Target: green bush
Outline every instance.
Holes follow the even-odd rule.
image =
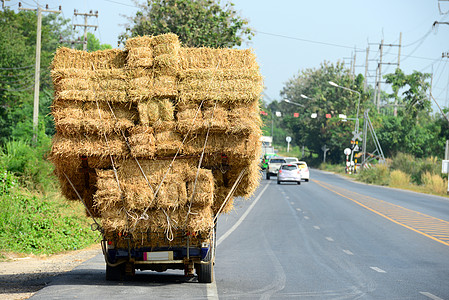
[[[389,185],[393,187],[407,187],[410,185],[411,177],[410,175],[405,173],[400,170],[393,170],[390,174],[390,180]]]
[[[7,193],[0,195],[0,251],[42,254],[49,254],[69,250],[73,250],[82,248],[92,244],[99,235],[91,231],[89,227],[89,221],[84,215],[84,211],[80,203],[71,203],[62,200],[46,198],[42,198],[19,191],[14,189]]]
[[[380,164],[368,169],[366,168],[364,169],[360,172],[358,177],[360,181],[367,183],[373,184],[384,185],[384,186],[389,184],[389,170],[387,166],[383,164]]]
[[[4,150],[0,152],[0,165],[6,170],[15,175],[22,186],[33,189],[44,191],[50,187],[54,187],[56,182],[55,178],[52,174],[53,170],[52,164],[46,160],[46,156],[50,149],[50,139],[46,138],[40,144],[34,147],[28,142],[23,140],[18,140],[8,141],[5,145]]]
[[[432,157],[424,159],[416,158],[409,154],[399,153],[392,159],[391,168],[393,170],[399,170],[411,176],[411,180],[414,184],[419,185],[423,184],[422,178],[424,173],[428,172],[432,174],[439,174],[441,170],[440,169],[441,167],[436,157]]]

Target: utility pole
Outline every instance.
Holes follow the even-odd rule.
[[[5,1],[11,1],[9,0],[1,0],[2,4],[2,8],[5,9],[6,8],[5,3]]]
[[[98,11],[95,11],[95,13],[92,12],[92,10],[88,13],[78,13],[78,12],[75,8],[74,13],[74,15],[77,16],[79,15],[84,16],[84,24],[73,24],[75,30],[76,28],[76,26],[83,27],[84,27],[84,36],[83,51],[86,51],[87,49],[87,29],[90,27],[97,29],[98,26],[96,25],[90,25],[87,23],[88,17],[97,17],[98,19]]]
[[[19,2],[19,10],[37,11],[37,15],[36,49],[35,70],[35,77],[34,96],[33,119],[33,142],[35,145],[37,141],[38,121],[39,107],[40,73],[40,65],[41,43],[41,36],[42,16],[42,12],[61,13],[61,6],[59,6],[59,11],[49,10],[47,4],[45,9],[43,9],[38,5],[36,9],[22,8],[21,2]]]
[[[398,51],[398,58],[397,69],[400,69],[400,62],[401,50],[402,36],[402,32],[400,32],[399,40]],[[397,108],[398,102],[397,104],[398,95],[398,91],[395,92],[394,107],[394,111],[393,113],[394,117],[397,117]]]
[[[382,67],[383,49],[383,45],[384,41],[383,38],[379,47],[380,51],[380,61],[378,65],[378,72],[379,74],[377,84],[377,98],[376,103],[378,113],[380,110],[380,101],[381,89],[382,71]]]
[[[365,70],[364,87],[364,92],[366,92],[367,88],[367,83],[368,69],[368,65],[369,49],[369,45],[366,49],[366,55]]]
[[[66,43],[71,44],[71,49],[74,49],[75,45],[76,44],[80,44],[85,42],[80,40],[82,39],[78,38],[78,40],[64,40],[63,41],[62,36],[60,36],[59,43]]]

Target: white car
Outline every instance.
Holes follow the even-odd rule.
[[[298,161],[299,160],[295,157],[286,157],[284,158],[287,164],[288,163],[297,163]]]
[[[296,182],[299,186],[301,183],[301,173],[298,165],[293,163],[285,163],[280,166],[278,173],[277,180],[277,184],[281,184],[281,182]]]
[[[295,163],[298,165],[298,166],[300,170],[302,179],[303,179],[307,182],[308,182],[310,177],[309,173],[309,169],[307,163],[304,161],[299,161]]]

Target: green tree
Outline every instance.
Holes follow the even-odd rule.
[[[26,139],[30,138],[32,130],[33,102],[34,75],[36,37],[36,25],[37,17],[35,12],[23,11],[17,13],[8,9],[0,11],[0,55],[0,144],[4,144],[9,139]],[[41,60],[40,89],[40,131],[51,134],[53,130],[53,124],[51,119],[48,115],[50,111],[50,105],[53,93],[53,88],[50,76],[50,66],[54,52],[58,46],[60,36],[67,38],[71,33],[68,21],[55,14],[44,14],[42,18],[42,37]]]
[[[345,69],[342,63],[335,64],[324,62],[318,69],[307,69],[300,72],[286,83],[281,93],[282,98],[304,106],[301,107],[287,102],[282,103],[283,110],[287,112],[289,117],[284,119],[284,125],[291,134],[296,145],[304,145],[322,158],[322,148],[325,144],[330,150],[327,157],[329,161],[336,163],[343,161],[343,149],[351,145],[352,132],[355,125],[354,121],[346,122],[339,118],[339,114],[344,114],[351,118],[356,118],[359,96],[355,93],[331,86],[328,82],[333,81],[342,86],[358,91],[362,94],[360,101],[360,113],[364,107],[371,107],[366,105],[367,96],[361,89],[363,81],[363,76],[357,76],[354,81],[349,74],[349,70]],[[292,112],[298,113],[299,117],[295,118]],[[358,117],[361,118],[361,112]]]
[[[252,30],[247,26],[248,21],[239,16],[235,10],[233,2],[228,2],[222,7],[219,1],[215,0],[148,0],[145,4],[140,5],[140,9],[135,16],[128,18],[131,23],[128,29],[118,38],[123,42],[130,37],[149,35],[157,35],[167,33],[176,33],[185,47],[198,47],[202,46],[215,47],[227,47],[240,46],[246,38],[250,39],[254,34]]]
[[[98,38],[93,34],[89,32],[87,32],[87,52],[92,52],[100,50],[112,49],[112,46],[109,44],[101,44]],[[81,50],[83,49],[83,45],[82,44],[78,44],[76,48],[79,50]]]

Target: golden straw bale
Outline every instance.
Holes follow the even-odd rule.
[[[168,34],[164,34],[158,35],[153,37],[152,41],[152,45],[155,46],[162,44],[179,44],[179,39],[177,35],[173,33],[166,33]]]
[[[143,177],[135,178],[136,177],[131,177],[121,181],[124,193],[124,197],[125,205],[126,209],[131,210],[143,210],[149,207],[154,207],[154,193],[155,187],[151,186]]]
[[[254,82],[259,82],[263,81],[263,77],[260,74],[259,68],[251,69],[239,69],[241,68],[231,69],[227,68],[223,69],[219,69],[213,67],[205,69],[197,68],[183,70],[179,70],[179,76],[181,80],[191,79],[212,80],[250,80]]]
[[[145,47],[136,47],[138,48],[133,48],[129,49],[128,53],[127,62],[128,67],[134,68],[137,67],[152,67],[154,62],[153,55],[153,51],[151,48]]]
[[[122,137],[118,135],[112,134],[107,137],[107,143],[103,136],[87,136],[79,135],[68,138],[57,133],[53,138],[52,153],[63,156],[73,155],[84,156],[95,156],[104,157],[109,155],[120,156],[125,156],[129,154],[128,149]]]
[[[97,181],[97,190],[94,196],[94,201],[95,205],[100,212],[106,211],[114,207],[119,203],[122,203],[123,199],[122,198],[123,195],[121,187],[117,181],[113,170],[104,170],[96,169]]]
[[[105,69],[120,69],[124,67],[126,60],[126,53],[119,49],[108,49],[104,50],[95,51],[90,53],[88,58],[92,65],[92,70]]]
[[[177,86],[177,80],[175,76],[165,76],[161,75],[163,76],[156,76],[154,79],[153,85],[152,87],[154,92],[154,96],[157,97],[169,97],[174,98],[178,95]]]
[[[175,160],[172,165],[172,160],[163,160],[143,159],[139,159],[138,161],[144,173],[148,176],[156,176],[156,177],[158,184],[162,177],[157,177],[158,176],[163,176],[168,170],[168,174],[175,174],[181,178],[185,178],[190,171],[192,167],[192,162],[188,160],[184,159],[179,159]],[[118,170],[120,178],[139,177],[144,178],[139,167],[134,159],[130,159],[122,162]]]
[[[131,68],[127,68],[125,71],[128,80],[131,80],[136,79],[140,77],[146,77],[153,78],[154,76],[153,68],[138,67],[135,67]]]
[[[126,49],[130,50],[130,49],[134,48],[143,47],[152,47],[154,43],[153,42],[153,37],[151,36],[140,36],[136,37],[127,39],[126,44]]]
[[[208,130],[209,127],[211,131],[226,131],[229,127],[228,113],[227,109],[220,105],[217,105],[217,106],[206,108],[203,113],[204,125],[203,124],[204,130]]]
[[[52,114],[54,118],[55,127],[58,132],[65,134],[65,133],[69,134],[71,132],[80,132],[82,129],[82,121],[84,113],[83,110],[83,103],[76,101],[54,101],[52,108]]]
[[[204,68],[227,69],[258,69],[255,55],[251,49],[246,49],[242,50],[238,49],[226,49],[198,48],[181,48],[179,52],[180,58],[180,66],[182,70]]]
[[[65,47],[62,47],[57,49],[52,62],[52,69],[66,69],[70,68],[81,69],[92,70],[92,65],[90,59],[90,55],[88,52],[79,50],[70,49]]]
[[[230,123],[227,132],[235,134],[243,134],[260,133],[260,129],[262,125],[262,122],[259,111],[259,106],[258,101],[256,101],[248,106],[239,106],[232,109],[228,111],[228,118]]]
[[[110,80],[111,79],[117,79],[126,80],[127,78],[127,74],[124,68],[120,68],[118,69],[96,69],[90,77],[92,77],[96,80],[106,79]]]
[[[61,90],[55,92],[55,100],[72,101],[95,101],[95,95],[93,91],[89,90]]]
[[[170,99],[165,98],[158,101],[159,118],[163,121],[174,121],[174,114],[175,106],[172,100]]]
[[[136,157],[153,158],[156,151],[155,140],[153,133],[153,129],[151,127],[138,125],[129,129],[129,135],[128,140],[131,150],[131,156]]]
[[[56,91],[71,90],[89,90],[91,85],[91,81],[90,79],[82,78],[69,77],[59,80],[54,86]]]
[[[150,124],[154,124],[155,123],[160,119],[159,104],[157,101],[150,100],[147,104],[147,109],[146,113],[148,117]]]
[[[185,228],[188,233],[201,233],[206,235],[211,231],[214,226],[213,217],[213,213],[211,207],[207,206],[208,207],[192,207],[189,215],[188,211],[188,207],[186,207],[179,209],[179,220],[182,221],[181,228]],[[186,224],[184,220],[188,220]]]
[[[123,91],[113,90],[109,91],[101,90],[95,92],[95,101],[100,101],[119,102],[129,102],[126,91],[122,90]]]
[[[230,196],[230,197],[224,205],[223,204],[231,189],[231,188],[224,187],[222,186],[218,186],[220,187],[215,187],[214,196],[214,198],[212,208],[214,215],[216,215],[219,213],[228,213],[234,208],[233,204],[234,200],[234,196]]]
[[[259,185],[262,176],[260,172],[260,168],[258,160],[249,160],[249,164],[245,167],[248,167],[240,183],[237,187],[235,191],[234,196],[239,197],[243,197],[247,198],[251,196],[255,191]],[[240,173],[241,169],[239,168],[232,167],[230,171],[226,175],[230,186],[232,186],[238,177]]]
[[[83,127],[84,132],[87,134],[97,134],[101,135],[105,133],[108,134],[113,133],[115,121],[107,103],[103,102],[86,102],[83,106],[83,110],[84,114],[81,120]]]
[[[123,234],[128,232],[130,228],[128,224],[128,216],[125,210],[119,207],[113,207],[107,210],[101,211],[101,222],[103,230],[107,233]]]
[[[154,57],[158,57],[157,56],[166,54],[178,56],[179,54],[180,45],[179,41],[176,43],[166,43],[155,45],[153,49],[154,53]]]
[[[156,155],[159,156],[168,156],[176,154],[181,147],[182,145],[182,140],[181,135],[171,130],[166,130],[168,131],[160,131],[155,133],[156,143]]]
[[[191,170],[194,171],[189,174],[189,178],[187,182],[187,196],[189,203],[196,207],[207,207],[211,206],[213,202],[214,192],[214,179],[211,170],[203,169],[200,168],[197,175],[197,170]]]
[[[126,91],[127,86],[126,85],[126,81],[121,79],[109,79],[99,78],[91,81],[90,84],[91,84],[90,88],[95,91],[99,91],[103,90],[108,91],[114,90],[115,91]]]
[[[187,196],[186,185],[185,181],[181,177],[176,174],[169,174],[161,185],[158,191],[155,201],[154,206],[158,209],[176,209],[183,206],[187,203]]]
[[[148,102],[146,101],[139,101],[137,104],[137,105],[139,124],[148,126],[150,123],[148,112]]]
[[[57,68],[59,69],[55,69],[51,70],[51,76],[54,83],[56,85],[60,80],[70,78],[83,79],[88,80],[94,76],[94,71],[90,70],[79,69],[73,68]]]
[[[177,120],[176,126],[176,130],[184,134],[190,131],[193,133],[200,131],[203,127],[204,122],[202,112],[199,108],[190,108],[192,109],[187,109],[180,111],[178,111],[176,116]]]
[[[165,55],[160,55],[154,58],[154,72],[160,75],[173,76],[177,76],[179,65],[179,57],[174,55],[164,54]]]

